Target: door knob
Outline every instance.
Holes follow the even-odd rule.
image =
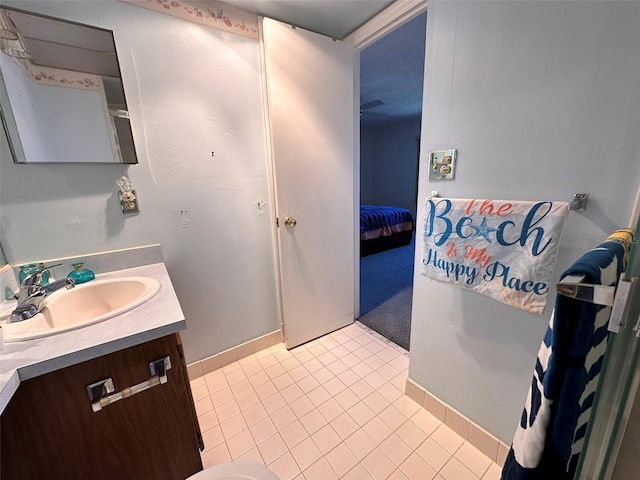
[[[296,219],[287,216],[286,218],[285,216],[284,222],[285,226],[290,227],[294,227],[298,224],[297,223]]]

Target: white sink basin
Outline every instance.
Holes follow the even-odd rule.
[[[2,328],[6,342],[22,341],[52,335],[97,323],[121,314],[139,306],[153,297],[160,290],[160,285],[157,280],[147,277],[119,277],[117,278],[98,279],[76,286],[69,290],[62,289],[55,292],[45,299],[43,310],[31,319],[13,323],[4,324]]]

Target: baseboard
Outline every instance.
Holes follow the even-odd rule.
[[[408,378],[407,377],[405,388],[405,394],[470,443],[488,457],[497,463],[502,466],[509,451],[510,447],[442,401]]]
[[[277,330],[214,355],[187,365],[187,371],[190,380],[193,380],[225,366],[236,361],[283,342],[282,334],[282,330]]]

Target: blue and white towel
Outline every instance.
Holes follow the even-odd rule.
[[[557,294],[554,312],[540,347],[527,400],[502,472],[502,480],[569,480],[573,478],[582,448],[607,344],[608,334],[608,324],[611,308],[562,296]],[[585,254],[561,275],[561,279],[571,275],[584,275],[584,283],[616,286],[621,273],[625,267],[632,236],[629,230],[618,230],[597,248]]]

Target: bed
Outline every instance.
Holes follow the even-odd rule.
[[[362,257],[406,245],[411,242],[414,228],[414,220],[410,212],[404,208],[384,206],[361,205],[360,210],[360,233],[361,255]]]

